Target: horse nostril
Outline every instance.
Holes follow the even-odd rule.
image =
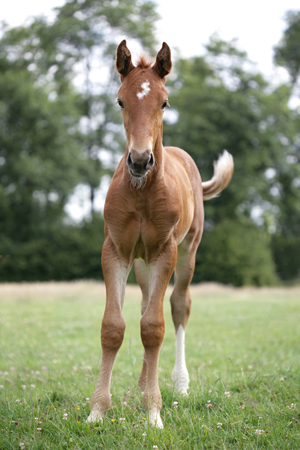
[[[132,169],[134,168],[134,164],[131,158],[131,153],[129,153],[127,158],[127,162],[128,166]]]
[[[154,163],[154,160],[153,153],[151,153],[149,160],[146,166],[146,170],[148,170],[153,167]]]

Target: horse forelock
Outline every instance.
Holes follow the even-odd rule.
[[[148,56],[144,54],[143,54],[139,56],[136,62],[136,67],[143,69],[146,69],[150,67],[154,64],[154,60]]]

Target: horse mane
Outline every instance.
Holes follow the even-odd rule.
[[[138,67],[142,69],[146,69],[152,66],[154,62],[154,60],[148,56],[144,54],[143,54],[139,56],[136,63],[136,67]]]

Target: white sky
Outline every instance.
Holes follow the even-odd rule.
[[[257,64],[257,70],[264,73],[270,81],[287,80],[287,75],[284,69],[275,68],[272,61],[273,55],[273,46],[277,44],[282,36],[285,27],[284,16],[288,10],[300,10],[300,0],[253,0],[247,2],[240,0],[185,0],[181,1],[171,0],[155,0],[158,6],[157,10],[162,18],[157,25],[157,37],[160,42],[166,41],[173,50],[178,49],[182,57],[187,57],[204,54],[203,45],[207,43],[211,35],[217,32],[221,38],[227,41],[238,37],[238,47],[247,52],[251,60]],[[52,8],[63,5],[65,0],[9,0],[1,2],[0,20],[4,20],[11,26],[23,25],[28,17],[42,14],[46,16],[50,16]],[[73,217],[78,219],[84,215],[83,208],[78,206],[76,215],[75,200],[81,197],[78,191],[73,198],[73,204],[70,212]],[[98,196],[99,207],[101,210],[103,203],[103,193]],[[86,194],[82,191],[82,203]]]
[[[218,32],[219,36],[225,40],[238,38],[240,49],[246,50],[251,60],[257,63],[257,69],[269,77],[274,75],[274,68],[272,62],[272,48],[280,39],[285,26],[283,18],[286,11],[293,9],[300,9],[300,0],[253,0],[249,2],[238,0],[184,0],[180,2],[175,0],[155,0],[158,6],[157,10],[163,19],[158,24],[158,31],[157,36],[160,41],[166,41],[172,49],[179,49],[183,57],[203,54],[203,44],[207,43],[209,38],[214,32]],[[51,13],[52,7],[64,5],[65,0],[9,0],[1,3],[0,19],[6,21],[12,26],[23,24],[28,17],[43,14],[47,16]]]
[[[238,38],[239,49],[246,51],[253,62],[257,62],[258,70],[270,76],[274,70],[272,62],[273,53],[272,48],[281,39],[285,25],[284,16],[287,10],[300,10],[300,0],[252,0],[247,2],[240,0],[183,0],[184,8],[170,8],[171,0],[158,0],[159,6],[158,10],[163,18],[159,25],[159,36],[173,47],[178,46],[182,51],[184,57],[193,56],[201,53],[203,44],[207,43],[210,36],[216,31],[223,40]],[[170,9],[175,9],[170,16]]]

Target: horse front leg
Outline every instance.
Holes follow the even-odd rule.
[[[175,279],[174,288],[170,298],[172,313],[172,317],[176,334],[176,353],[175,366],[172,373],[172,379],[178,392],[182,394],[186,394],[189,387],[189,374],[186,366],[185,355],[185,330],[190,314],[192,301],[189,288],[194,272],[196,251],[199,244],[200,236],[192,237],[188,235],[178,248],[178,257],[175,272]]]
[[[159,355],[164,336],[165,328],[165,323],[163,311],[163,304],[165,292],[175,267],[177,255],[177,247],[174,241],[170,240],[164,251],[157,260],[149,265],[149,272],[150,276],[149,287],[149,301],[145,311],[141,319],[141,338],[145,350],[143,366],[140,382],[140,386],[144,389],[143,396],[143,405],[148,413],[149,423],[163,429],[163,424],[160,415],[162,402],[158,379],[158,367]]]
[[[113,243],[108,238],[103,245],[102,256],[102,266],[106,288],[106,306],[102,322],[101,333],[102,356],[100,373],[97,385],[92,398],[92,405],[91,412],[86,422],[92,422],[102,420],[105,413],[111,405],[110,385],[113,366],[117,353],[123,341],[125,326],[125,321],[122,315],[122,308],[124,300],[125,291],[125,287],[130,268],[130,266],[123,262],[119,257]]]

